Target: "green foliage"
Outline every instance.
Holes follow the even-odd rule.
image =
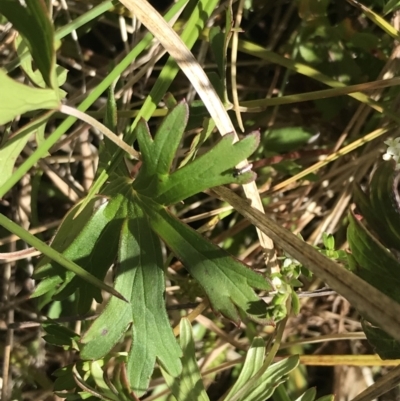
[[[298,356],[292,356],[276,363],[268,367],[264,373],[259,374],[263,366],[265,355],[265,346],[264,341],[260,338],[255,338],[252,343],[247,355],[239,377],[229,391],[222,399],[228,401],[232,399],[243,401],[262,401],[269,398],[273,394],[276,387],[287,380],[288,374],[298,365],[299,361]],[[184,355],[182,359],[183,367],[182,375],[178,378],[174,378],[163,371],[163,375],[172,393],[177,401],[190,401],[194,400],[205,401],[209,400],[203,385],[202,380],[195,356],[195,352],[192,331],[190,324],[186,319],[182,319],[180,326],[180,344]],[[241,396],[237,399],[236,394],[247,385],[250,380],[254,380],[251,386],[247,387]]]
[[[41,74],[47,86],[56,90],[57,86],[55,78],[55,59],[54,28],[52,22],[49,18],[48,12],[44,1],[38,0],[34,0],[28,1],[24,7],[20,2],[11,0],[5,0],[0,3],[0,14],[3,14],[10,21],[23,37],[35,63]],[[28,95],[25,99],[29,99]],[[0,86],[4,89],[1,83]]]
[[[206,391],[203,384],[201,374],[197,362],[192,330],[190,323],[187,319],[183,318],[180,323],[180,346],[182,350],[182,374],[178,377],[174,377],[170,375],[163,369],[161,369],[162,374],[173,395],[177,401],[188,401],[192,400],[203,401],[209,401]]]
[[[226,135],[204,154],[202,144],[210,145],[217,120],[209,118],[208,104],[196,100],[190,104],[190,119],[187,105],[165,94],[180,70],[175,59],[169,56],[140,110],[124,110],[133,120],[123,139],[129,146],[136,141],[143,159],[134,166],[139,171],[134,180],[126,167],[122,150],[106,137],[100,144],[99,166],[89,195],[68,212],[49,246],[0,214],[0,224],[45,255],[35,267],[34,278],[39,280],[33,295],[40,309],[49,306],[48,318],[62,314],[87,314],[94,301],[103,302],[102,290],[113,294],[93,324],[80,336],[56,321],[43,325],[47,344],[80,353],[82,360],[57,370],[54,391],[69,400],[89,399],[129,400],[146,392],[155,366],[159,367],[174,397],[179,401],[208,400],[196,358],[196,351],[190,325],[185,319],[181,320],[180,348],[175,339],[165,306],[165,248],[171,251],[169,257],[179,258],[195,284],[185,278],[181,288],[188,288],[193,298],[199,295],[208,299],[213,310],[238,325],[243,320],[252,320],[249,325],[275,323],[287,317],[288,301],[293,312],[298,314],[300,305],[295,289],[301,286],[300,275],[311,275],[297,260],[285,256],[280,273],[271,277],[277,290],[267,306],[255,290],[271,290],[269,279],[255,272],[180,220],[174,206],[185,201],[187,207],[198,193],[220,185],[249,183],[257,177],[252,171],[237,175],[233,167],[255,152],[261,135],[253,132],[234,144],[232,134]],[[67,137],[75,119],[70,117],[60,123],[61,100],[67,94],[60,88],[66,81],[66,70],[55,64],[55,53],[61,39],[73,32],[89,32],[95,20],[119,2],[107,0],[77,18],[73,9],[71,21],[55,30],[44,0],[0,0],[1,23],[10,22],[20,35],[14,42],[16,57],[0,71],[0,86],[4,95],[0,99],[0,125],[7,124],[0,146],[0,197],[7,206],[7,192],[63,137]],[[361,31],[347,18],[331,21],[332,8],[340,11],[341,6],[327,0],[317,1],[293,1],[298,27],[267,49],[241,39],[252,36],[252,26],[239,35],[238,49],[275,66],[282,87],[260,102],[263,115],[269,101],[276,106],[288,82],[293,83],[301,75],[307,76],[311,87],[317,80],[328,86],[346,89],[346,84],[363,83],[376,78],[392,48],[391,38],[398,38],[398,33],[375,12],[362,7],[362,13],[374,23]],[[349,240],[352,252],[348,260],[355,273],[399,302],[398,280],[399,222],[397,183],[390,164],[384,163],[374,176],[368,196],[356,187],[357,203],[365,221],[350,215]],[[232,25],[235,9],[228,8],[224,18],[213,20],[224,28],[213,26],[207,36],[205,27],[218,4],[218,0],[178,0],[165,15],[167,22],[189,3],[177,24],[184,24],[181,39],[191,49],[202,34],[209,42],[217,70],[207,72],[210,81],[226,107],[230,108],[226,71],[229,40],[240,29]],[[261,401],[275,393],[298,363],[296,356],[265,367],[265,341],[255,337],[239,377],[223,399]],[[90,87],[78,109],[85,112],[109,88],[105,125],[118,135],[117,106],[113,94],[115,83],[154,41],[149,32],[116,64],[100,83]],[[308,146],[314,131],[301,118],[283,122],[286,127],[265,129],[270,124],[262,124],[260,156],[301,150]],[[365,319],[362,325],[369,339],[383,358],[399,357],[399,344]],[[346,97],[315,100],[314,105],[326,122],[355,101]],[[303,161],[283,160],[280,164],[267,168],[279,177],[283,174],[295,175],[303,169]],[[153,136],[147,122],[163,99],[170,112]],[[336,250],[333,236],[324,235],[322,253],[331,259],[346,263],[345,251]],[[350,93],[353,97],[398,122],[396,115],[364,94]],[[399,8],[399,1],[370,1],[368,5],[389,14]],[[184,135],[193,128],[197,129],[187,153],[178,157]],[[33,133],[36,139],[33,154],[25,158],[23,150]],[[395,87],[382,98],[390,109],[398,91]],[[283,104],[319,98],[297,93]],[[240,111],[246,110],[245,97],[254,90],[250,86],[240,93]],[[244,11],[248,17],[258,6],[257,2],[246,1]],[[113,287],[104,284],[109,267],[114,265]],[[314,401],[316,392],[310,388],[298,400]],[[123,339],[133,342],[127,353],[117,351]],[[115,364],[111,378],[106,377],[110,362]],[[279,120],[284,114],[275,109],[273,118]],[[327,135],[321,135],[321,144],[328,145]],[[275,6],[272,1],[263,11],[270,12]],[[375,26],[385,31],[385,35],[376,35]],[[63,17],[56,14],[55,24],[62,23]],[[21,73],[26,80],[12,79]],[[379,120],[375,114],[370,125]],[[284,3],[281,11],[292,5]],[[41,115],[37,110],[51,110]],[[258,122],[247,124],[258,128]],[[310,181],[319,177],[308,175]],[[158,117],[167,110],[159,110]]]
[[[400,249],[400,229],[398,224],[400,208],[398,201],[399,197],[397,184],[399,175],[394,172],[394,161],[387,161],[380,164],[375,172],[370,184],[368,196],[356,185],[354,193],[357,206],[362,215],[362,219],[353,213],[349,215],[349,224],[347,236],[351,252],[348,256],[350,268],[363,279],[390,297],[396,302],[400,303],[400,295],[398,289],[400,285],[399,273],[400,269],[400,263],[397,256]],[[399,359],[400,344],[379,328],[368,322],[368,316],[364,316],[363,328],[369,341],[382,359]]]
[[[58,92],[52,89],[44,89],[34,88],[17,82],[6,75],[4,71],[0,70],[0,85],[4,93],[15,93],[15,96],[10,97],[2,96],[0,102],[0,107],[1,111],[0,118],[0,124],[4,124],[12,120],[17,116],[33,110],[42,109],[58,109],[59,103]]]
[[[115,290],[129,302],[112,297],[102,313],[82,339],[81,358],[94,360],[105,357],[129,327],[133,340],[127,361],[130,384],[137,394],[142,394],[146,391],[156,359],[171,376],[177,377],[182,369],[179,360],[180,352],[171,330],[166,313],[163,296],[165,288],[161,247],[156,234],[165,242],[198,282],[209,299],[214,310],[237,322],[241,319],[239,310],[254,320],[265,322],[266,307],[252,288],[271,289],[265,278],[254,272],[174,217],[164,206],[184,199],[202,190],[229,182],[243,183],[253,179],[255,174],[250,171],[238,176],[234,176],[234,166],[253,152],[258,142],[258,135],[250,135],[236,144],[232,144],[232,138],[227,136],[208,152],[174,172],[170,170],[187,121],[187,106],[181,102],[165,118],[153,140],[144,121],[137,126],[137,136],[142,154],[142,167],[135,182],[124,175],[113,180],[102,192],[109,199],[92,213],[94,202],[89,203],[75,219],[76,209],[71,211],[62,224],[52,246],[70,259],[80,264],[85,270],[99,279],[103,279],[112,262],[117,259]],[[98,288],[92,286],[48,260],[41,263],[36,270],[35,277],[45,278],[38,290],[42,296],[49,289],[55,299],[62,299],[77,291],[77,310],[81,313],[87,312],[93,299],[101,302],[101,294]]]
[[[238,379],[225,398],[227,401],[233,398],[236,400],[247,401],[262,401],[267,399],[272,396],[276,388],[287,380],[287,375],[296,368],[299,362],[299,357],[296,355],[282,360],[271,365],[260,375],[259,374],[263,366],[265,354],[265,348],[264,341],[260,338],[254,338],[251,346],[246,356],[246,359]],[[252,382],[252,386],[247,386],[246,390],[243,395],[238,398],[235,396],[240,390],[250,382]],[[253,381],[256,376],[257,380]]]
[[[291,151],[296,150],[305,145],[312,137],[316,133],[313,130],[302,127],[285,127],[283,128],[277,128],[268,130],[263,137],[263,146],[267,152],[273,152],[282,153]]]

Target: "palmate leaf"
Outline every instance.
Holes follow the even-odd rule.
[[[248,269],[246,265],[233,258],[223,250],[205,239],[199,234],[172,216],[163,205],[172,204],[211,187],[233,182],[242,183],[253,179],[255,175],[252,171],[235,176],[233,167],[241,161],[251,155],[258,145],[258,134],[253,134],[232,145],[233,136],[227,135],[208,152],[174,172],[170,172],[173,159],[182,137],[187,119],[187,105],[181,102],[166,117],[158,130],[153,140],[146,124],[142,121],[138,126],[136,133],[142,155],[143,164],[138,176],[132,185],[137,194],[137,200],[148,217],[152,228],[184,264],[186,268],[202,287],[207,295],[214,310],[238,323],[240,319],[239,309],[255,320],[266,323],[265,315],[266,309],[265,305],[254,292],[253,288],[270,289],[269,283],[260,275]]]
[[[171,166],[183,134],[187,119],[187,107],[186,103],[179,103],[166,118],[158,130],[153,140],[144,119],[139,123],[136,129],[136,133],[142,154],[143,165],[133,186],[139,193],[153,199],[157,203],[165,205],[171,205],[207,189],[217,186],[235,182],[239,184],[247,183],[255,179],[256,175],[251,171],[238,175],[234,175],[234,166],[252,154],[258,146],[259,140],[259,134],[255,132],[247,136],[242,140],[233,144],[233,134],[226,135],[208,152],[174,172],[170,172]]]
[[[187,122],[187,105],[183,103],[177,105],[165,119],[153,140],[145,123],[139,124],[137,134],[142,155],[142,167],[135,182],[124,174],[112,180],[101,194],[110,200],[83,222],[78,224],[79,232],[61,247],[65,255],[80,262],[89,271],[104,276],[112,257],[117,253],[116,277],[114,287],[129,303],[113,297],[83,337],[81,358],[95,360],[101,358],[109,352],[128,330],[132,334],[132,346],[128,354],[127,367],[130,385],[138,396],[146,391],[156,360],[170,376],[176,377],[181,373],[180,350],[174,337],[166,311],[164,297],[165,286],[160,238],[168,245],[202,287],[215,311],[238,323],[244,314],[256,321],[266,323],[266,305],[255,293],[254,288],[269,290],[271,287],[267,280],[178,220],[167,211],[164,204],[170,204],[213,186],[229,182],[244,183],[254,178],[255,174],[251,171],[234,175],[234,166],[253,152],[258,142],[258,134],[250,135],[240,142],[232,144],[232,137],[227,136],[208,152],[174,172],[170,170]],[[82,303],[86,308],[95,294],[75,277],[67,276],[56,297],[65,296],[78,288],[81,295],[90,294]],[[60,270],[48,265],[40,267],[38,273],[50,280]],[[105,253],[111,247],[110,255]]]

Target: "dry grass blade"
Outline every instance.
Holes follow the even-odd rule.
[[[338,264],[327,258],[289,231],[283,228],[265,215],[254,209],[243,199],[225,187],[216,187],[214,191],[257,227],[264,232],[279,246],[309,269],[318,277],[343,296],[362,314],[367,316],[395,339],[400,341],[400,306],[391,299],[367,283]]]

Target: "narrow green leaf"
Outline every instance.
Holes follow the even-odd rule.
[[[207,240],[194,230],[174,217],[164,208],[147,198],[140,198],[140,205],[148,216],[151,227],[183,263],[185,267],[199,283],[209,298],[212,308],[237,323],[241,320],[238,308],[255,321],[266,323],[266,305],[255,293],[252,287],[267,290],[272,288],[262,275],[254,272],[241,262],[230,255],[225,251]]]
[[[29,111],[41,109],[58,109],[60,103],[58,97],[57,90],[49,89],[41,89],[30,87],[15,81],[7,76],[4,71],[0,70],[0,86],[2,89],[2,93],[8,93],[10,96],[0,96],[0,124],[4,124],[12,120],[17,116]]]
[[[364,320],[362,320],[362,328],[365,333],[369,343],[372,345],[375,351],[383,360],[390,359],[400,359],[400,343],[394,339],[381,329],[375,326]]]
[[[295,400],[298,401],[314,401],[316,396],[316,391],[315,387],[312,387],[305,392],[299,397]]]
[[[354,272],[360,277],[396,301],[400,303],[400,294],[398,290],[400,284],[400,280],[398,275],[400,271],[400,264],[392,254],[387,249],[382,246],[353,214],[349,214],[349,225],[347,233],[347,237],[351,251],[351,255],[360,267]]]
[[[111,130],[111,131],[116,132],[118,120],[117,117],[117,106],[114,94],[115,83],[109,87],[107,93],[107,99],[106,112],[104,120],[104,125]]]
[[[110,168],[110,164],[113,157],[118,151],[119,147],[105,135],[100,145],[99,154],[99,166],[95,176],[99,176],[102,172],[106,172]],[[118,122],[117,115],[117,105],[114,94],[114,90],[115,82],[107,89],[107,103],[104,121],[104,125],[113,132],[117,132],[117,126]],[[129,173],[122,157],[117,165],[111,175],[112,178],[124,176],[128,177]]]
[[[200,371],[197,362],[192,330],[190,323],[186,318],[182,318],[180,322],[180,346],[183,352],[182,363],[182,374],[178,377],[173,377],[161,368],[162,374],[167,384],[177,401],[190,401],[194,400],[199,401],[209,401],[206,391],[204,387]]]
[[[323,396],[317,399],[316,401],[335,401],[335,396],[331,394],[329,395]]]
[[[393,160],[389,160],[380,164],[375,172],[371,181],[369,193],[372,212],[376,218],[370,223],[382,241],[389,247],[400,250],[400,197],[398,192],[399,174],[395,172],[395,164]]]
[[[54,31],[53,26],[49,17],[45,2],[42,0],[31,0],[27,1],[25,6],[21,5],[23,3],[13,0],[2,0],[0,3],[0,13],[4,15],[9,20],[25,39],[29,48],[30,52],[48,87],[56,89],[56,85],[52,78],[55,61],[54,38]]]
[[[148,186],[148,180],[154,178],[155,175],[162,176],[169,175],[172,164],[174,158],[185,129],[187,123],[188,113],[188,108],[186,102],[181,102],[167,115],[158,129],[153,141],[145,120],[140,120],[135,131],[137,136],[142,155],[143,165],[135,182],[135,187],[139,189]]]
[[[293,355],[274,364],[269,367],[260,378],[253,388],[249,389],[246,395],[245,395],[238,400],[242,401],[264,401],[270,398],[278,386],[287,380],[287,375],[297,367],[299,363],[299,359],[298,355]],[[227,401],[237,393],[246,382],[240,378],[241,375],[249,380],[257,373],[256,369],[260,363],[261,354],[261,340],[263,344],[263,340],[255,338],[255,347],[260,348],[247,353],[246,360],[239,378],[241,385],[233,388],[225,399]],[[264,350],[263,345],[262,350]]]
[[[400,1],[398,0],[389,0],[385,5],[383,9],[383,14],[386,15],[391,12],[393,12],[399,9],[400,7]]]
[[[33,294],[31,294],[30,298],[34,298],[50,293],[50,297],[48,297],[49,301],[54,293],[55,293],[58,286],[62,283],[63,279],[61,276],[52,276],[43,280],[36,286],[34,291]]]
[[[209,137],[213,131],[215,127],[214,121],[210,118],[204,118],[203,120],[202,129],[199,133],[195,135],[190,145],[190,149],[187,151],[186,155],[178,167],[181,168],[194,159],[198,151],[201,146]]]
[[[349,2],[358,8],[362,10],[369,19],[378,26],[385,32],[393,38],[397,40],[400,40],[400,34],[398,30],[382,17],[378,14],[374,12],[370,9],[359,2],[355,0],[348,0]]]
[[[225,81],[226,61],[226,53],[225,38],[225,34],[222,32],[220,27],[211,27],[209,33],[209,39],[210,47],[212,51],[217,65],[218,71],[219,76],[223,83]]]
[[[251,346],[246,355],[246,358],[240,374],[238,378],[235,383],[229,391],[229,392],[225,398],[227,401],[231,395],[236,394],[238,390],[244,386],[248,381],[252,377],[256,374],[258,370],[262,367],[264,359],[265,353],[265,344],[263,339],[259,337],[255,337],[252,342]]]
[[[115,401],[121,401],[121,398],[116,394],[112,391],[106,383],[103,377],[104,373],[100,365],[97,361],[93,361],[90,365],[90,371],[98,389],[101,394],[106,397],[108,397],[104,399]]]
[[[276,363],[271,365],[267,370],[261,377],[259,381],[258,386],[253,389],[248,395],[243,398],[243,401],[263,401],[271,397],[273,393],[278,386],[283,383],[288,379],[287,375],[291,372],[297,367],[299,363],[299,359],[298,355],[293,355]]]

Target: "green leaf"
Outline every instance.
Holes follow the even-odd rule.
[[[17,116],[33,110],[44,109],[58,109],[60,102],[58,97],[57,90],[49,89],[41,89],[30,87],[15,81],[7,76],[4,71],[0,70],[0,85],[3,93],[9,93],[9,96],[0,96],[0,124],[4,124],[12,120]]]
[[[96,384],[98,392],[101,394],[108,400],[118,401],[122,401],[118,394],[115,394],[110,388],[107,384],[104,379],[104,373],[100,365],[97,361],[93,361],[90,365],[90,370],[93,378]]]
[[[46,84],[40,71],[38,70],[33,70],[32,59],[28,50],[27,49],[26,41],[19,35],[15,40],[15,45],[19,59],[21,60],[21,67],[32,83],[36,86],[40,88],[46,88]],[[68,72],[66,68],[56,64],[55,66],[56,86],[60,100],[66,96],[66,92],[60,88],[66,81]],[[44,137],[39,139],[42,139],[40,140],[44,141]]]
[[[4,15],[14,26],[24,38],[27,43],[30,52],[48,87],[55,89],[57,86],[52,78],[55,61],[54,36],[54,29],[48,15],[48,11],[44,0],[30,0],[26,2],[24,7],[20,2],[13,0],[2,0],[0,3],[0,13]],[[4,88],[0,83],[0,87]]]
[[[198,151],[201,146],[209,137],[215,128],[215,124],[213,120],[209,118],[203,118],[203,127],[201,131],[193,137],[190,147],[181,163],[180,162],[179,168],[183,167],[189,162],[194,159]]]
[[[212,308],[237,323],[241,320],[237,308],[241,310],[253,320],[265,323],[266,305],[254,292],[253,287],[268,290],[272,287],[262,275],[254,272],[241,262],[230,255],[225,251],[204,238],[198,233],[168,213],[166,209],[147,198],[139,197],[141,207],[149,218],[149,222],[152,228],[182,262],[191,275],[198,281],[209,298]]]
[[[293,355],[270,366],[268,368],[252,388],[250,388],[246,394],[239,398],[240,401],[263,401],[271,397],[276,387],[287,380],[287,375],[299,365],[299,358],[297,355]],[[259,337],[255,337],[248,352],[241,372],[237,381],[231,389],[225,399],[227,401],[239,391],[262,367],[265,353],[265,347],[264,340]]]
[[[385,5],[383,9],[383,14],[385,15],[391,12],[393,12],[399,9],[400,9],[400,1],[398,0],[389,0]]]
[[[108,270],[114,262],[117,253],[118,245],[118,234],[121,230],[122,220],[118,219],[114,219],[101,231],[99,232],[99,236],[92,249],[90,249],[90,255],[83,257],[83,259],[78,259],[81,267],[94,276],[103,281]],[[70,282],[65,281],[65,285],[62,287],[62,291],[58,291],[52,299],[64,299],[72,293],[77,292],[76,305],[76,313],[83,314],[87,313],[90,309],[94,300],[101,304],[103,298],[100,289],[88,283],[80,277],[74,276]],[[69,255],[69,250],[65,253]],[[82,241],[81,245],[85,243]]]
[[[259,142],[259,134],[255,132],[246,136],[243,140],[233,143],[233,134],[226,135],[208,152],[169,175],[166,173],[162,175],[156,173],[154,166],[149,168],[145,167],[146,153],[152,149],[144,138],[149,137],[149,133],[142,126],[137,132],[139,142],[144,162],[137,179],[133,184],[134,188],[143,195],[151,197],[158,203],[167,205],[176,203],[206,189],[234,182],[241,184],[248,182],[255,179],[255,173],[250,171],[235,177],[233,167],[253,153],[257,147]],[[170,136],[177,135],[177,132],[170,132]]]
[[[187,120],[187,107],[185,103],[180,103],[166,116],[153,140],[146,124],[143,120],[137,125],[136,133],[142,155],[143,164],[137,178],[133,183],[134,189],[144,195],[152,198],[158,203],[166,205],[176,203],[206,189],[234,182],[241,184],[254,180],[256,175],[250,171],[240,175],[235,175],[233,167],[253,153],[259,142],[259,133],[253,133],[248,135],[242,140],[233,144],[233,134],[225,135],[210,151],[174,172],[170,173],[172,162],[182,137]]]
[[[174,204],[197,193],[213,187],[235,182],[242,184],[254,180],[256,176],[252,171],[247,172],[241,175],[235,176],[233,167],[252,154],[257,147],[259,142],[259,134],[254,132],[238,142],[233,143],[233,134],[227,134],[211,149],[206,153],[168,176],[162,178],[157,182],[156,191],[152,195],[155,201],[165,205]]]
[[[71,272],[89,282],[93,285],[110,293],[122,299],[121,295],[112,288],[83,269],[78,265],[68,259],[63,255],[53,249],[48,245],[37,238],[29,232],[22,228],[20,226],[1,214],[0,215],[0,224],[5,228],[32,246]]]
[[[86,206],[78,216],[76,211],[81,207],[79,203],[71,208],[63,219],[51,244],[53,248],[59,252],[64,252],[76,239],[76,238],[82,231],[94,212],[95,204],[99,199],[92,199]],[[50,259],[47,257],[43,257],[36,266],[35,277],[40,279],[42,271],[47,269],[43,266],[50,264]]]
[[[119,266],[115,288],[131,302],[129,307],[124,306],[121,311],[121,303],[111,299],[105,310],[92,326],[83,339],[84,347],[81,354],[82,358],[89,359],[98,359],[107,353],[121,336],[130,322],[134,322],[131,327],[133,342],[128,358],[127,368],[130,384],[136,394],[142,394],[146,391],[154,366],[156,359],[167,372],[173,376],[177,376],[181,371],[181,365],[179,359],[181,352],[173,334],[166,311],[164,296],[165,286],[161,248],[159,241],[151,229],[144,214],[138,206],[132,204],[131,218],[125,220],[121,232],[119,256]],[[116,315],[120,319],[116,323]]]
[[[209,401],[206,391],[204,387],[200,371],[196,359],[196,353],[192,330],[190,323],[186,318],[182,318],[180,322],[180,345],[183,354],[182,361],[182,374],[178,377],[173,377],[161,368],[162,374],[167,384],[177,401],[190,401],[194,400],[199,401]]]
[[[65,218],[52,244],[53,248],[62,253],[68,259],[76,262],[87,272],[98,279],[102,280],[115,258],[117,253],[118,237],[117,233],[121,230],[122,218],[127,213],[124,195],[119,195],[102,205],[92,214],[95,200],[91,201],[85,209],[74,219],[78,205]],[[79,290],[79,296],[76,303],[78,313],[87,313],[94,298],[100,303],[102,298],[100,289],[75,276],[73,272],[66,272],[58,263],[45,259],[35,270],[34,277],[52,280],[55,275],[63,278],[63,286],[53,289],[55,299],[64,299],[71,294]]]
[[[364,320],[362,320],[362,328],[365,333],[369,343],[372,345],[375,351],[383,360],[390,359],[400,359],[400,343],[394,339],[381,329],[375,326]]]
[[[29,297],[34,298],[41,296],[45,294],[51,293],[51,297],[52,296],[55,292],[58,286],[62,283],[63,279],[61,276],[53,276],[48,278],[47,278],[39,283],[36,287],[33,293],[33,294]],[[52,298],[50,297],[49,296],[49,300]]]
[[[352,254],[351,255],[357,263],[359,267],[354,271],[357,275],[396,301],[400,303],[400,294],[398,290],[400,284],[400,280],[398,275],[400,271],[400,264],[392,254],[378,242],[359,220],[356,219],[353,214],[349,214],[349,225],[347,233],[347,237]]]
[[[313,387],[304,392],[300,397],[299,397],[295,400],[298,401],[314,401],[316,396],[316,389]]]
[[[106,136],[104,136],[103,140],[100,144],[99,155],[99,166],[96,173],[97,178],[101,172],[107,171],[110,166],[111,161],[114,155],[118,152],[119,148],[117,145]],[[117,106],[114,94],[114,89],[115,83],[108,88],[107,95],[107,103],[104,121],[105,126],[113,132],[117,132],[117,125],[118,121],[117,116]],[[111,175],[112,178],[125,176],[129,176],[126,166],[122,158],[117,165]]]
[[[47,335],[43,337],[48,343],[59,346],[65,346],[72,347],[74,342],[75,342],[79,339],[79,335],[71,330],[63,326],[55,324],[49,323],[43,323],[42,327],[46,331]]]
[[[315,133],[311,130],[300,127],[285,127],[281,128],[272,129],[267,131],[267,135],[263,135],[264,140],[263,143],[265,149],[269,152],[276,152],[280,153],[287,152],[294,150],[297,150],[308,142]]]
[[[120,252],[120,259],[121,269],[128,269],[132,271],[131,303],[133,323],[132,329],[133,344],[128,356],[128,363],[127,368],[131,386],[137,394],[142,394],[147,391],[147,387],[153,370],[156,358],[164,369],[173,376],[179,375],[182,369],[180,361],[181,351],[173,334],[166,311],[164,298],[165,284],[161,247],[158,239],[151,229],[146,218],[137,206],[136,210],[137,214],[136,218],[129,221],[121,241]]]
[[[216,26],[210,28],[209,35],[209,39],[210,47],[212,51],[217,65],[218,71],[219,76],[223,83],[225,81],[226,61],[225,34],[222,32],[220,27],[214,27]]]
[[[331,394],[329,395],[323,396],[317,399],[316,401],[335,401],[335,396]]]
[[[80,355],[82,359],[93,360],[97,360],[109,353],[114,346],[122,337],[127,330],[129,325],[132,321],[131,305],[115,297],[111,298],[102,312],[82,338],[83,347]],[[121,293],[129,293],[131,281],[127,280],[128,272],[120,272],[115,282],[114,289]]]
[[[226,400],[229,400],[229,397],[233,395],[248,382],[248,380],[256,374],[262,366],[263,364],[265,353],[265,344],[263,339],[259,337],[255,337],[252,342],[251,346],[246,355],[246,358],[240,374],[238,378],[226,397],[225,396]]]
[[[32,134],[40,128],[45,125],[47,121],[54,112],[50,111],[36,118],[13,134],[12,138],[4,143],[0,150],[0,164],[1,168],[0,181],[0,187],[9,179],[13,172],[14,166],[16,161]]]
[[[184,132],[188,116],[188,108],[186,103],[181,102],[167,115],[158,129],[154,141],[152,138],[146,123],[143,119],[139,121],[136,129],[136,133],[142,155],[143,164],[134,185],[139,190],[148,186],[148,180],[154,179],[156,175],[163,177],[169,175],[173,160]]]
[[[400,197],[398,192],[399,174],[395,173],[395,164],[393,160],[380,163],[372,178],[369,192],[370,204],[374,214],[378,218],[371,220],[372,226],[384,243],[390,248],[400,249]]]
[[[68,365],[68,366],[58,369],[54,372],[51,374],[56,377],[54,384],[53,390],[55,391],[68,390],[72,390],[76,387],[76,383],[73,376],[73,367],[72,365]]]

